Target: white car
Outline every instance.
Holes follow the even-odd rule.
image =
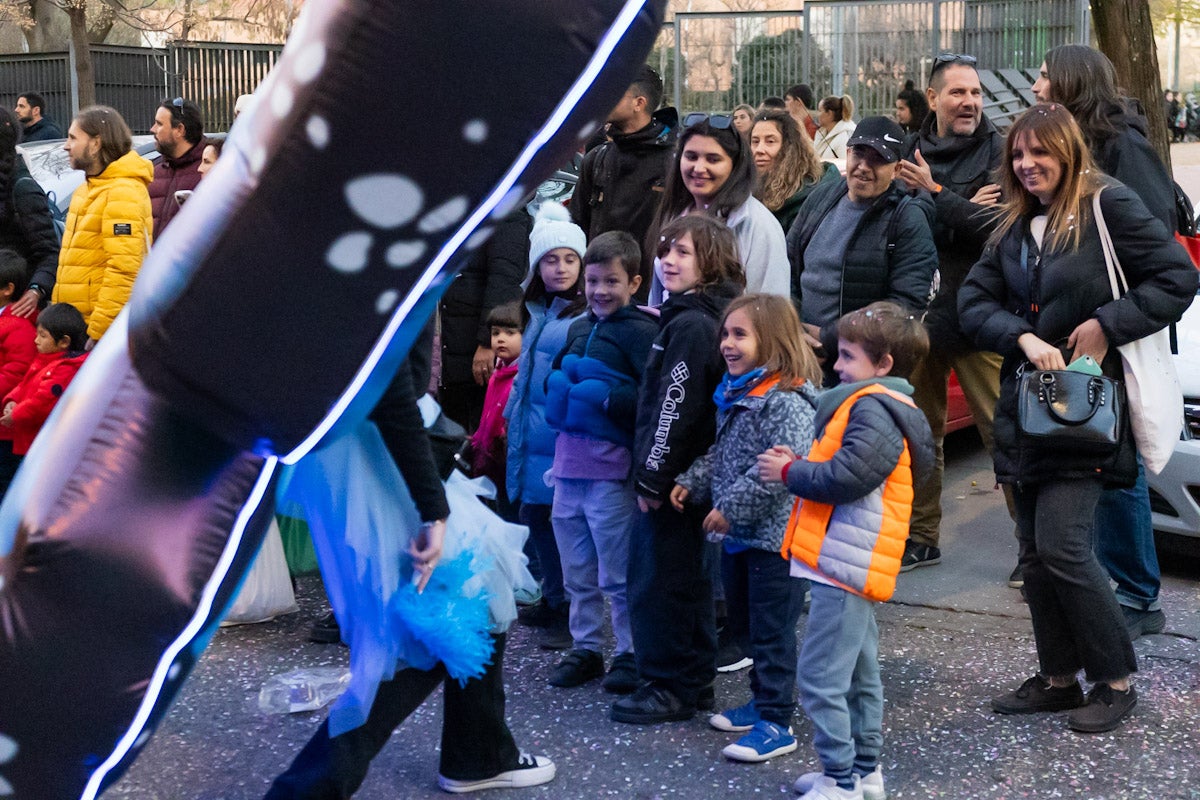
[[[1180,440],[1166,468],[1158,475],[1147,474],[1155,530],[1160,534],[1160,543],[1164,549],[1191,554],[1200,553],[1200,293],[1177,326],[1179,352],[1174,358],[1184,396],[1185,424]]]
[[[49,196],[61,215],[65,215],[73,193],[84,181],[83,171],[71,169],[67,154],[64,149],[65,139],[30,142],[18,145],[17,150],[24,160],[31,175]],[[133,149],[152,162],[159,157],[152,135],[138,135],[133,137]]]

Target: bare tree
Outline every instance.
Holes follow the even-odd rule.
[[[1153,23],[1151,17],[1149,0],[1090,0],[1099,47],[1112,61],[1116,69],[1118,81],[1124,90],[1142,103],[1150,123],[1150,140],[1170,171],[1171,167],[1169,139],[1162,100],[1163,96]]]

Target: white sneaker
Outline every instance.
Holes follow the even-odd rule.
[[[854,788],[850,790],[843,789],[831,778],[821,773],[814,772],[803,775],[796,781],[795,790],[803,793],[800,800],[864,800],[868,797],[884,798],[881,773],[878,769],[866,779],[879,775],[879,782],[877,787],[878,795],[867,795],[863,783],[857,775],[854,779]]]
[[[521,753],[517,767],[490,777],[476,780],[457,780],[438,775],[438,785],[444,791],[451,793],[466,793],[495,788],[519,788],[536,786],[547,783],[555,778],[556,770],[554,763],[546,756]]]

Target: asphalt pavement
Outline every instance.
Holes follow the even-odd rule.
[[[948,443],[941,564],[902,574],[894,601],[879,607],[880,649],[886,701],[883,764],[890,798],[1081,798],[1113,800],[1200,798],[1200,768],[1195,755],[1200,737],[1200,582],[1200,564],[1178,561],[1167,564],[1162,600],[1168,619],[1167,632],[1137,641],[1139,705],[1125,725],[1111,734],[1083,735],[1068,732],[1063,715],[1006,718],[989,712],[988,698],[1015,686],[1036,669],[1028,610],[1005,581],[1017,557],[1011,524],[974,431],[952,434]],[[557,780],[541,788],[484,792],[487,797],[572,798],[655,798],[795,797],[791,787],[797,775],[817,767],[808,723],[798,711],[794,726],[801,748],[760,766],[728,762],[719,753],[732,736],[710,729],[702,715],[689,722],[642,727],[612,723],[607,716],[611,699],[596,682],[571,690],[553,689],[545,683],[558,655],[538,650],[530,629],[513,627],[506,662],[509,720],[520,747],[550,756],[558,766]],[[298,667],[346,664],[345,648],[307,643],[307,626],[326,611],[316,578],[300,579],[300,612],[266,623],[220,630],[164,723],[133,768],[104,797],[131,800],[247,800],[261,797],[273,776],[284,769],[324,716],[320,711],[272,717],[257,711],[256,694],[269,677]],[[399,729],[375,762],[357,799],[446,798],[435,786],[441,714],[439,692]],[[718,677],[717,696],[720,707],[739,705],[749,698],[747,672]]]

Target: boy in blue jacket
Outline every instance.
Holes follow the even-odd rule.
[[[565,349],[559,355],[547,381],[546,419],[558,433],[551,475],[555,486],[552,520],[562,564],[565,588],[570,601],[569,625],[574,646],[554,669],[549,684],[567,689],[604,676],[603,641],[604,596],[608,596],[617,651],[603,685],[608,692],[627,694],[637,688],[638,680],[626,596],[626,573],[637,498],[630,479],[637,393],[651,344],[658,332],[657,320],[630,303],[640,284],[641,249],[629,233],[614,230],[595,237],[584,256],[585,294],[590,308],[587,316],[571,324]]]

